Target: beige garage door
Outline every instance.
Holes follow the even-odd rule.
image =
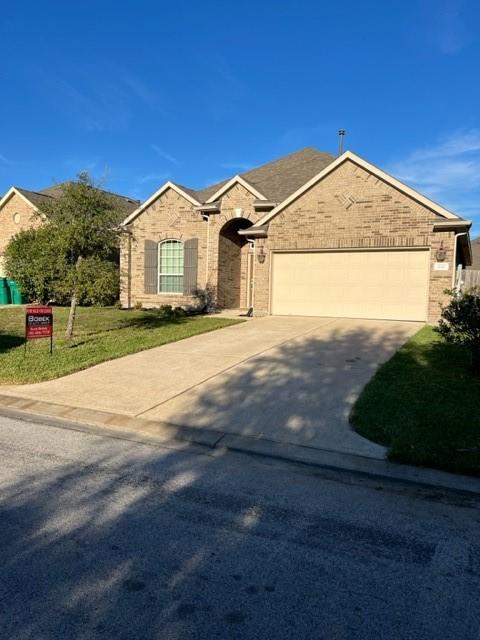
[[[425,250],[399,250],[391,251],[286,252],[273,254],[272,279],[272,313],[279,315],[307,315],[314,316],[414,320],[425,321],[427,312],[427,300],[429,265],[429,252]]]

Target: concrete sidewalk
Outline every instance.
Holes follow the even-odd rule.
[[[0,387],[0,393],[48,403],[145,419],[172,425],[264,439],[286,445],[298,445],[381,459],[385,457],[384,448],[359,436],[349,427],[348,416],[354,400],[380,364],[389,358],[401,344],[422,325],[414,323],[320,318],[266,317],[166,345],[105,363],[63,378],[33,385]]]

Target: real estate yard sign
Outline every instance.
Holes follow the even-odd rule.
[[[26,316],[25,335],[26,341],[33,339],[44,338],[50,338],[50,353],[52,353],[53,343],[53,311],[52,307],[44,306],[30,306],[26,308]]]

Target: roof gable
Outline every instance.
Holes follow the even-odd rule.
[[[199,207],[201,203],[193,196],[191,190],[186,191],[184,188],[168,180],[167,182],[128,216],[123,220],[122,225],[123,226],[130,224],[136,218],[156,200],[165,192],[170,188],[183,197],[192,204]]]
[[[35,192],[30,192],[26,190],[13,186],[6,193],[0,200],[0,210],[15,194],[19,197],[32,207],[36,211],[38,211],[39,200],[43,197]],[[36,196],[40,196],[37,200]]]
[[[272,210],[260,219],[253,227],[259,227],[266,224],[288,206],[325,177],[337,169],[340,165],[349,160],[356,164],[426,207],[435,213],[449,220],[463,221],[463,219],[405,184],[350,151],[346,151],[300,187]]]
[[[268,200],[265,196],[238,174],[225,183],[206,200],[205,203],[206,204],[214,202],[223,195],[233,186],[236,184],[242,185],[243,187],[254,195],[260,200]]]

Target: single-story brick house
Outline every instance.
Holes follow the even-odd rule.
[[[409,320],[434,322],[438,319],[440,303],[445,300],[444,290],[452,287],[456,265],[471,263],[469,232],[471,224],[349,151],[336,158],[313,148],[306,148],[215,185],[196,191],[169,181],[125,219],[121,253],[121,301],[123,306],[193,305],[205,290],[212,291],[219,306],[226,308],[254,308],[254,314],[308,315]]]
[[[10,188],[0,200],[0,277],[5,276],[3,264],[3,258],[5,250],[12,237],[21,231],[41,224],[41,217],[37,215],[44,203],[53,198],[57,198],[62,194],[62,189],[67,183],[60,183],[37,192],[14,186]],[[140,202],[129,197],[111,193],[117,204],[122,218],[138,208]]]

